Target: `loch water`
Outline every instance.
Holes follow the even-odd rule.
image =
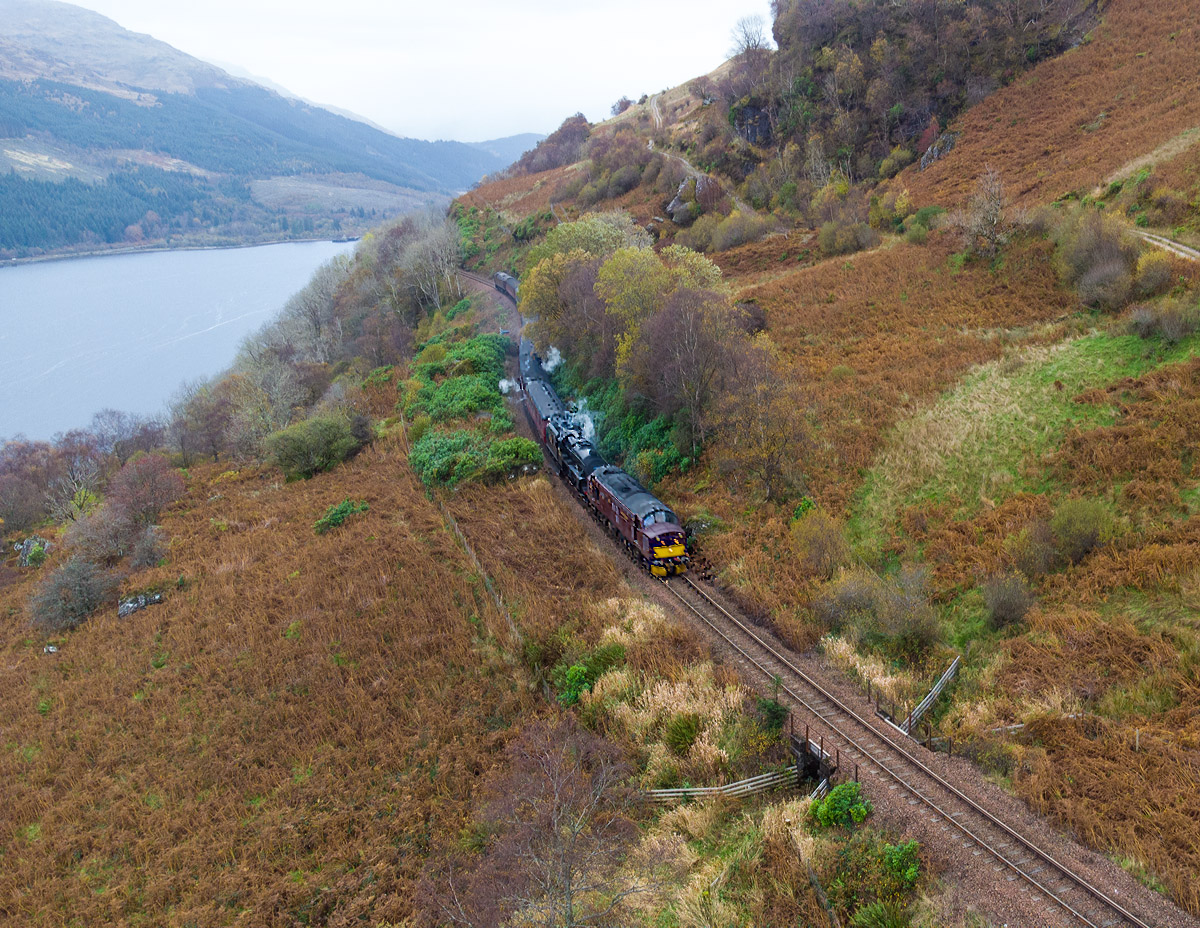
[[[299,242],[230,249],[188,250],[78,258],[0,267],[0,441],[22,434],[31,439],[48,439],[58,432],[87,425],[96,411],[109,408],[146,415],[160,413],[183,381],[215,375],[230,365],[243,338],[276,315],[290,296],[302,288],[321,264],[354,248],[351,243]]]

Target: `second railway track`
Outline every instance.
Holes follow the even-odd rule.
[[[909,749],[916,745],[898,745],[873,724],[794,664],[770,636],[733,614],[689,578],[682,577],[663,582],[672,595],[768,679],[779,678],[782,690],[828,729],[829,749],[839,748],[843,763],[848,761],[908,795],[910,804],[921,804],[944,822],[944,831],[977,856],[989,854],[998,873],[1007,872],[1008,881],[1024,881],[1035,903],[1047,902],[1058,908],[1069,924],[1093,928],[1152,928],[1148,923],[951,784]]]

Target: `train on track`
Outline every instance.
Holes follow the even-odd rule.
[[[684,530],[674,512],[625,471],[607,462],[576,423],[573,416],[558,396],[530,340],[522,334],[519,347],[519,381],[524,392],[526,409],[535,433],[564,482],[572,486],[595,516],[643,567],[655,576],[664,577],[686,573],[691,563]],[[516,300],[519,293],[518,280],[503,272],[493,275],[493,286]]]

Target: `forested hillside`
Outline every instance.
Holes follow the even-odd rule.
[[[8,18],[0,25],[0,167],[7,176],[0,190],[0,256],[17,257],[65,248],[188,242],[218,242],[359,232],[402,208],[440,201],[507,163],[486,148],[402,138],[228,75],[148,37],[132,35],[105,18],[64,4],[13,0],[2,7]],[[302,179],[308,191],[285,195],[290,179]]]

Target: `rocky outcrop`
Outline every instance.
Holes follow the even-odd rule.
[[[149,606],[163,603],[163,596],[160,592],[150,594],[141,594],[121,600],[118,607],[118,617],[125,617]]]
[[[38,566],[53,547],[52,543],[37,536],[32,536],[14,545],[14,551],[18,556],[20,567]]]
[[[770,116],[767,109],[752,105],[744,105],[737,109],[734,115],[733,126],[738,135],[747,142],[754,145],[769,145],[772,138],[772,128]]]
[[[958,134],[953,132],[946,132],[941,134],[925,152],[920,159],[920,169],[924,170],[931,164],[949,154],[957,142]]]

